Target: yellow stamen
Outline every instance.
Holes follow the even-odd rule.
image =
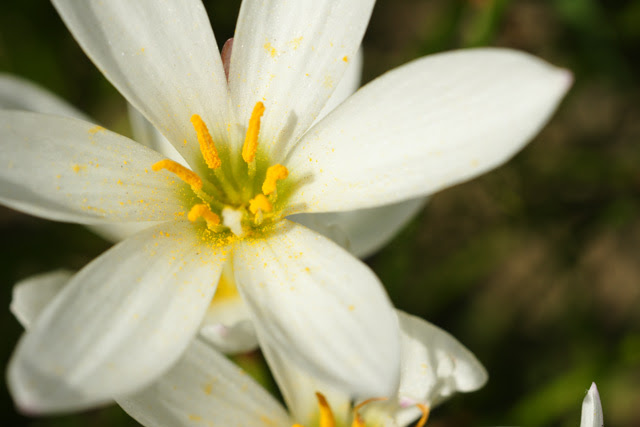
[[[162,170],[160,169],[165,169],[175,174],[183,181],[190,185],[195,192],[201,190],[203,184],[201,178],[197,174],[174,161],[168,159],[164,159],[152,165],[152,170],[156,172]]]
[[[428,406],[423,404],[416,404],[417,407],[422,411],[422,415],[420,419],[416,425],[416,427],[423,427],[426,423],[429,416],[430,410]]]
[[[381,396],[381,398],[371,398],[364,401],[360,403],[353,408],[354,416],[351,427],[366,427],[365,423],[361,416],[360,417],[359,411],[362,407],[372,402],[379,401],[383,401],[388,399]]]
[[[320,420],[319,427],[335,427],[336,423],[331,409],[325,397],[320,393],[316,391],[316,395],[320,411]]]
[[[193,125],[196,132],[202,154],[205,161],[209,168],[216,169],[221,166],[221,161],[211,136],[206,125],[199,115],[195,114],[191,118],[191,122]]]
[[[276,189],[276,184],[278,180],[286,179],[289,173],[286,167],[280,164],[275,164],[277,165],[270,166],[267,170],[266,176],[262,186],[262,192],[266,195],[273,193]]]
[[[250,202],[249,209],[251,213],[256,214],[260,210],[263,212],[271,212],[273,208],[271,203],[264,194],[257,194]]]
[[[242,151],[242,157],[246,163],[251,163],[255,158],[258,145],[258,137],[260,129],[261,118],[265,109],[263,102],[257,102],[252,112],[249,123]]]
[[[218,215],[212,212],[208,206],[204,204],[195,204],[191,209],[188,214],[188,219],[194,223],[200,217],[204,218],[210,228],[211,227],[216,226],[220,224],[220,219]]]

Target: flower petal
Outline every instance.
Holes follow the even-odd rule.
[[[52,93],[34,83],[10,74],[0,73],[0,109],[28,111],[47,114],[71,117],[86,121],[92,121],[87,116],[65,101]]]
[[[353,211],[291,215],[289,219],[304,225],[330,238],[344,247],[357,257],[362,258],[368,257],[385,245],[390,240],[420,211],[426,202],[427,198],[420,198],[373,208],[358,209]],[[335,228],[343,233],[334,233]],[[337,235],[338,239],[333,238]]]
[[[506,161],[534,136],[547,121],[572,82],[570,73],[552,66],[528,54],[504,49],[485,48],[450,52],[419,59],[386,74],[366,85],[306,134],[291,152],[285,163],[291,173],[290,179],[301,179],[299,190],[292,195],[290,203],[298,206],[296,210],[308,212],[338,211],[377,206],[433,193],[448,186],[470,179]]]
[[[184,211],[180,194],[187,186],[165,171],[154,173],[150,166],[163,158],[159,154],[101,127],[74,119],[22,112],[0,111],[0,158],[2,162],[0,169],[0,201],[13,208],[50,219],[85,223],[109,221],[144,221],[173,219],[178,212]]]
[[[149,0],[133,1],[125,0],[87,0],[79,2],[72,0],[54,0],[53,4],[82,48],[117,89],[162,132],[192,166],[198,166],[201,157],[195,133],[189,119],[194,114],[199,114],[207,124],[215,140],[221,142],[227,135],[228,90],[225,76],[215,39],[205,10],[200,0],[161,1]]]
[[[592,384],[588,392],[583,401],[580,427],[603,427],[603,413],[599,394],[595,383]]]
[[[166,157],[188,167],[188,164],[175,148],[137,109],[130,104],[127,104],[128,110],[128,114],[131,125],[133,137],[134,140],[160,153]]]
[[[288,150],[288,146],[295,141],[308,129],[334,91],[349,63],[357,52],[374,4],[374,0],[307,0],[292,2],[285,2],[278,0],[244,0],[242,4],[235,34],[230,66],[229,84],[234,105],[238,105],[236,117],[241,127],[247,126],[252,111],[257,101],[262,101],[266,107],[260,132],[260,140],[269,150],[275,150],[272,160],[277,163],[280,156]]]
[[[247,352],[256,349],[258,345],[256,334],[250,316],[249,309],[238,292],[235,282],[231,263],[227,263],[224,268],[215,294],[204,317],[200,332],[201,337],[210,343],[219,351],[226,354],[234,354]]]
[[[382,285],[368,267],[326,238],[299,225],[285,220],[268,238],[242,241],[234,251],[233,261],[237,286],[251,311],[261,345],[286,348],[292,362],[319,379],[356,397],[369,397],[389,394],[397,385],[399,362],[399,343],[397,319]]]
[[[158,377],[177,360],[195,334],[214,292],[224,261],[224,248],[207,247],[189,222],[167,223],[138,234],[115,246],[79,272],[46,308],[37,321],[20,342],[10,364],[8,375],[9,385],[17,405],[25,411],[32,413],[65,411],[85,408],[109,401],[112,397],[137,391]]]
[[[26,330],[31,326],[46,306],[70,279],[74,273],[67,270],[58,270],[30,277],[19,282],[14,286],[10,310]]]
[[[361,47],[358,51],[348,63],[347,69],[337,85],[335,90],[332,94],[314,122],[314,124],[318,122],[350,96],[357,91],[361,84],[362,71],[363,65],[363,52]]]
[[[351,396],[333,387],[314,377],[291,361],[289,349],[285,348],[266,345],[261,347],[263,353],[287,405],[294,421],[304,426],[316,424],[318,417],[318,401],[315,392],[320,392],[327,400],[338,425],[346,425],[351,412]]]
[[[0,108],[5,109],[28,111],[46,114],[77,118],[84,121],[93,122],[90,118],[60,98],[44,89],[26,80],[7,74],[0,74]],[[94,225],[89,228],[108,240],[118,241],[141,230],[157,223],[147,223],[136,222],[132,223]]]
[[[398,413],[398,424],[404,425],[414,420],[419,412],[414,405],[422,402],[432,408],[448,398],[456,392],[468,392],[477,390],[487,382],[488,375],[485,369],[472,353],[447,332],[419,318],[397,310],[401,331],[401,376],[398,394],[398,400],[401,406],[407,408]]]
[[[290,426],[291,422],[281,405],[248,375],[203,341],[197,339],[192,342],[174,367],[151,386],[132,396],[116,399],[126,412],[146,427],[177,427],[210,425],[219,426]]]

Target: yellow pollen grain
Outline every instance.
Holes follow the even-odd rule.
[[[82,170],[86,169],[86,166],[82,166],[77,164],[75,164],[72,168],[74,172],[78,173]]]
[[[94,135],[99,132],[104,132],[106,129],[104,127],[97,125],[88,130],[89,134]]]
[[[220,218],[217,214],[213,213],[207,205],[203,204],[195,204],[190,210],[187,217],[191,222],[195,222],[198,218],[202,217],[206,221],[208,226],[216,226],[220,224]]]
[[[221,166],[221,161],[211,136],[206,125],[200,116],[194,113],[191,118],[191,122],[196,132],[202,154],[205,161],[209,168],[216,169]]]
[[[188,418],[193,421],[200,421],[203,419],[200,416],[196,415],[189,415],[189,417]]]
[[[260,101],[255,105],[251,115],[242,151],[242,157],[246,163],[250,163],[254,160],[257,151],[259,134],[261,122],[261,118],[265,110],[264,104]]]
[[[249,210],[255,215],[260,209],[262,212],[271,212],[273,208],[272,205],[265,195],[261,194],[257,194],[254,198],[250,200]]]
[[[324,395],[316,391],[316,395],[320,412],[320,418],[319,427],[335,427],[336,425],[334,416],[330,407]]]
[[[282,180],[288,177],[289,172],[287,168],[280,164],[275,164],[277,165],[270,166],[267,170],[266,176],[262,186],[262,192],[266,195],[273,193],[276,189],[276,185],[278,180]]]
[[[206,384],[204,388],[204,390],[205,394],[210,395],[212,392],[212,384]]]
[[[152,164],[152,170],[156,172],[165,169],[175,174],[183,181],[190,185],[195,192],[201,190],[203,184],[201,178],[197,174],[174,161],[169,159],[165,159]]]
[[[348,62],[348,56],[345,56],[341,59],[345,62]]]
[[[271,57],[274,58],[277,54],[277,50],[272,46],[270,42],[268,42],[263,45],[264,49],[268,52]]]

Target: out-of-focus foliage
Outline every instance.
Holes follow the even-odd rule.
[[[433,413],[429,426],[499,425],[574,426],[579,422],[581,401],[592,380],[598,383],[607,425],[640,425],[640,101],[640,1],[552,0],[379,0],[365,42],[365,80],[419,56],[456,48],[487,45],[511,47],[528,51],[575,72],[575,86],[550,124],[532,144],[507,165],[490,174],[436,195],[421,215],[386,248],[369,260],[398,306],[444,327],[469,347],[486,366],[491,376],[487,387],[473,394],[457,397]],[[129,133],[124,102],[83,54],[48,3],[34,0],[1,3],[0,10],[0,70],[29,78],[54,91],[117,132]],[[51,223],[0,208],[0,284],[0,307],[7,307],[14,281],[57,267],[80,268],[110,245],[79,226]],[[5,387],[0,388],[2,425],[50,427],[137,425],[115,406],[84,414],[33,419],[17,415]],[[239,1],[206,1],[219,43],[232,36]],[[5,365],[22,330],[7,309],[0,310],[1,364]],[[241,357],[242,364],[270,383],[256,354]]]

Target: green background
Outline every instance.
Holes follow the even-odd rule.
[[[592,380],[600,387],[606,426],[640,426],[640,81],[640,1],[551,0],[379,0],[364,41],[365,81],[421,55],[464,47],[492,45],[525,50],[575,72],[575,85],[546,129],[511,162],[489,174],[435,195],[422,213],[384,249],[367,261],[384,281],[395,304],[448,330],[476,354],[490,372],[490,382],[481,391],[456,397],[433,412],[428,426],[505,425],[548,426],[578,426],[581,402]],[[123,100],[83,54],[47,1],[4,1],[0,7],[0,70],[28,78],[55,92],[115,131],[130,135]],[[109,244],[80,226],[54,223],[0,208],[0,306],[8,308],[13,283],[30,275],[62,267],[77,269],[108,248]],[[17,414],[4,384],[0,389],[0,424],[10,426],[78,426],[137,425],[116,406],[68,416],[29,418]],[[232,36],[239,1],[206,1],[219,43]],[[0,311],[0,361],[4,367],[22,330],[6,308]],[[248,355],[240,361],[263,376],[259,355]]]

